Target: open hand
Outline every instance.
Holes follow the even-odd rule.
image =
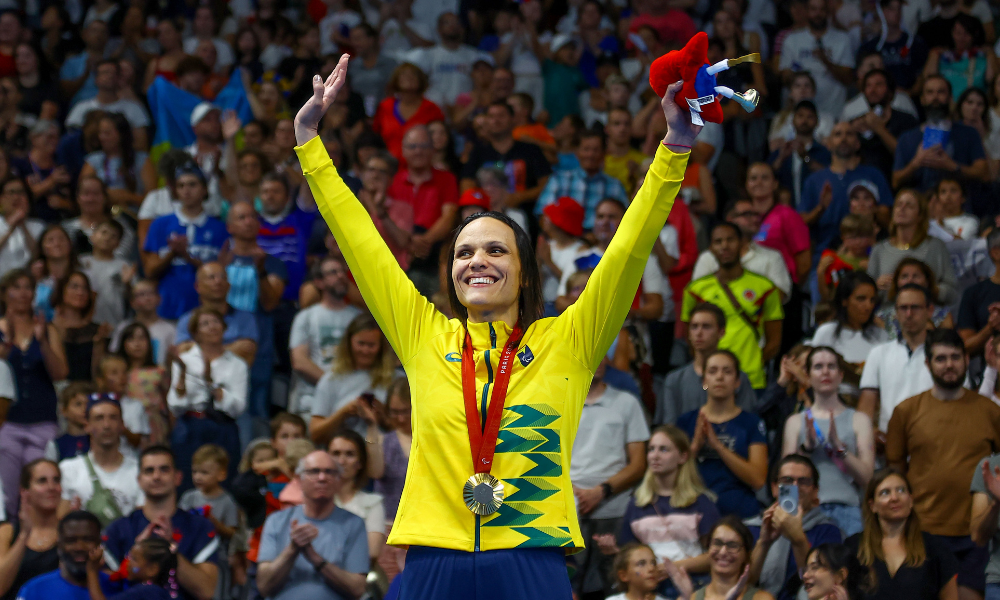
[[[301,145],[318,134],[318,126],[324,115],[333,103],[347,78],[348,55],[343,54],[328,78],[324,82],[319,74],[313,77],[313,94],[301,108],[295,118],[295,131],[297,144]]]
[[[607,555],[615,555],[619,550],[614,534],[596,534],[592,536],[595,543],[596,542],[602,554]]]
[[[690,577],[683,567],[678,567],[675,563],[670,560],[665,558],[661,566],[662,569],[672,582],[679,593],[678,600],[687,600],[694,594],[694,587]]]
[[[104,551],[103,546],[99,545],[90,550],[88,555],[87,568],[88,571],[96,572],[99,571],[103,562]]]
[[[726,595],[725,600],[736,600],[737,598],[741,598],[745,591],[749,578],[749,564],[744,569],[743,573],[733,588]]]

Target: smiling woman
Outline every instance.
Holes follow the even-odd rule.
[[[571,593],[563,554],[584,548],[569,474],[570,455],[587,390],[604,354],[617,336],[630,307],[653,243],[665,222],[683,178],[689,150],[699,129],[691,125],[672,99],[681,84],[673,85],[661,103],[670,128],[642,186],[579,300],[558,318],[541,319],[541,284],[530,240],[522,229],[503,214],[488,212],[470,217],[459,226],[450,245],[448,294],[456,319],[448,319],[426,300],[406,277],[360,203],[343,183],[318,136],[318,126],[345,81],[348,59],[344,55],[325,84],[317,75],[313,82],[314,94],[296,117],[297,152],[308,183],[374,317],[399,358],[410,380],[413,436],[406,483],[388,543],[409,548],[400,598],[570,599]],[[496,577],[502,573],[517,573],[518,577]]]

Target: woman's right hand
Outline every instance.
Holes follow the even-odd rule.
[[[679,567],[674,563],[668,559],[664,559],[661,567],[679,593],[678,600],[688,600],[694,594],[694,587],[691,579],[689,575],[683,567]]]
[[[296,141],[299,145],[303,145],[318,134],[318,127],[324,115],[333,103],[347,78],[348,55],[344,54],[326,81],[324,82],[319,74],[315,75],[313,79],[313,96],[308,99],[296,115],[294,122]]]

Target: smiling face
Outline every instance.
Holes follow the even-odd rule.
[[[53,228],[46,232],[41,241],[41,245],[42,255],[48,259],[64,259],[71,253],[71,243],[64,229],[58,228]]]
[[[358,448],[350,439],[343,437],[336,437],[330,443],[328,451],[336,464],[340,467],[342,476],[345,481],[353,481],[358,474],[360,467],[360,454]]]
[[[516,314],[522,282],[521,266],[514,231],[503,222],[492,218],[479,218],[467,225],[461,232],[456,240],[452,268],[452,279],[459,302],[469,310],[470,315],[489,315],[488,320],[493,320],[512,311]]]
[[[825,561],[821,553],[815,550],[809,553],[806,569],[803,575],[803,585],[809,600],[817,600],[829,597],[835,586],[842,584],[846,577],[846,570],[833,571]]]
[[[104,213],[105,205],[105,197],[102,185],[99,180],[94,177],[86,177],[80,181],[78,186],[77,199],[78,205],[82,214],[92,218],[96,218]]]
[[[710,568],[713,575],[726,577],[730,576],[737,577],[742,570],[749,558],[740,535],[732,529],[724,525],[716,526],[711,536],[709,547]]]
[[[61,476],[58,467],[48,462],[41,462],[33,466],[28,488],[24,490],[26,503],[44,512],[55,511],[59,508],[61,497]]]

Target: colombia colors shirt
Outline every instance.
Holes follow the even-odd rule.
[[[763,323],[782,319],[784,315],[777,288],[765,277],[744,269],[742,276],[727,285],[739,304],[739,310],[733,303],[714,274],[692,281],[684,290],[681,320],[685,323],[690,322],[691,311],[697,304],[708,302],[718,306],[726,316],[725,334],[719,343],[719,348],[731,351],[738,357],[741,369],[746,373],[755,389],[763,389],[766,385],[760,342],[764,334]],[[741,309],[754,327],[739,313]]]
[[[580,299],[559,317],[538,320],[528,326],[519,345],[513,365],[492,471],[504,486],[505,502],[496,513],[479,518],[466,508],[461,491],[473,470],[462,389],[461,364],[465,328],[460,320],[447,318],[414,289],[361,205],[337,173],[319,137],[295,149],[320,210],[336,238],[367,305],[402,363],[410,382],[413,422],[413,439],[404,489],[388,543],[399,546],[418,545],[467,551],[535,547],[584,548],[570,478],[570,456],[587,391],[600,361],[620,332],[653,245],[666,220],[683,178],[689,154],[678,155],[661,146],[641,188]],[[501,352],[512,330],[500,321],[468,324],[473,346],[477,391],[485,411]]]

